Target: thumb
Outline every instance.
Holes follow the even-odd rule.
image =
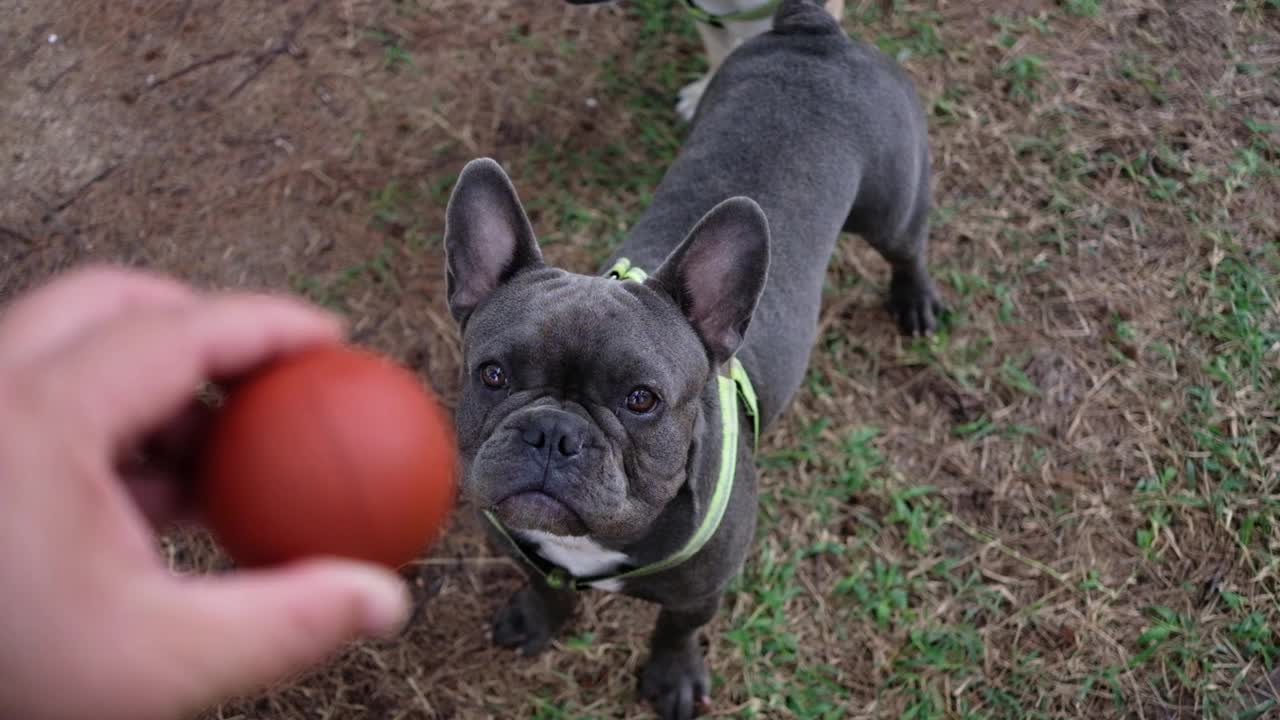
[[[407,588],[397,576],[379,568],[346,561],[314,560],[279,569],[244,571],[230,576],[184,579],[174,593],[167,593],[162,608],[152,608],[148,625],[155,628],[160,646],[153,655],[167,666],[156,670],[168,674],[176,706],[194,711],[232,695],[246,693],[321,662],[348,641],[366,635],[386,636],[395,632],[407,619],[410,603]]]

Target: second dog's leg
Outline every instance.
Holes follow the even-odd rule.
[[[676,109],[681,118],[687,122],[693,119],[702,95],[717,70],[734,46],[733,37],[727,29],[714,27],[698,22],[696,26],[703,43],[707,58],[708,70],[702,77],[681,89],[679,93]]]

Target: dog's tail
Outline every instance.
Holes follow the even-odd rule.
[[[830,14],[825,8],[823,0],[783,0],[776,11],[773,24],[773,32],[780,34],[819,34],[838,33],[842,31],[839,21]]]

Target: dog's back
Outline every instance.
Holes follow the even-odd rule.
[[[761,409],[765,420],[776,418],[801,383],[815,337],[826,266],[842,228],[861,233],[884,251],[926,215],[929,167],[925,121],[911,83],[901,69],[875,49],[851,40],[818,1],[785,0],[777,12],[774,30],[745,43],[729,56],[704,95],[687,141],[619,253],[653,269],[706,212],[723,199],[741,194],[758,202],[768,217],[771,235],[771,274],[739,355],[761,390]]]

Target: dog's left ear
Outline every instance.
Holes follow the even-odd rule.
[[[543,266],[543,260],[529,220],[510,180],[497,162],[487,157],[468,162],[460,174],[450,198],[446,212],[445,244],[447,293],[450,312],[460,325],[499,287],[523,270]]]
[[[713,362],[718,365],[728,360],[740,347],[765,284],[769,266],[769,229],[765,214],[755,202],[745,197],[735,197],[721,203],[706,214],[647,283],[669,294],[684,313],[702,340]]]

